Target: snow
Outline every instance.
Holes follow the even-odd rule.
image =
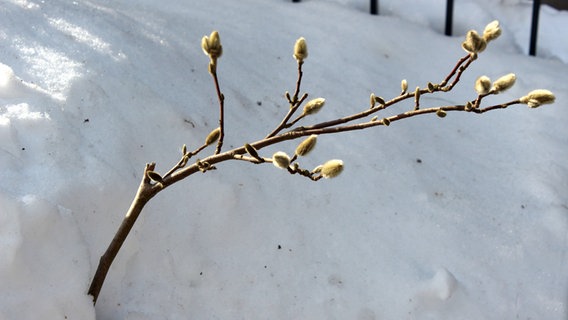
[[[568,167],[567,102],[568,41],[563,31],[568,24],[567,13],[542,6],[537,58],[527,56],[531,3],[526,1],[456,1],[453,38],[442,35],[445,0],[380,1],[381,16],[366,14],[368,2],[351,0],[313,1],[184,1],[69,1],[1,0],[0,13],[0,249],[0,319],[520,319],[566,319],[568,312]],[[108,245],[136,191],[145,163],[156,162],[158,172],[165,172],[177,162],[183,143],[194,149],[216,125],[218,114],[214,89],[199,39],[218,29],[225,51],[219,62],[220,83],[226,99],[226,149],[263,138],[280,121],[288,107],[282,93],[294,90],[297,69],[291,52],[295,39],[304,36],[310,52],[304,67],[303,91],[326,100],[325,108],[302,123],[319,122],[363,110],[371,92],[386,98],[398,95],[403,77],[411,88],[442,79],[464,53],[460,47],[463,35],[471,28],[479,29],[498,18],[504,34],[484,51],[451,93],[424,98],[424,105],[461,103],[474,97],[473,80],[482,73],[494,79],[513,71],[518,77],[515,87],[486,101],[495,103],[517,98],[536,88],[547,88],[557,95],[557,103],[532,110],[522,105],[481,115],[450,113],[443,119],[428,115],[369,130],[319,137],[316,149],[299,163],[310,169],[330,159],[342,159],[346,168],[338,178],[313,182],[268,165],[227,162],[218,165],[218,170],[197,174],[164,191],[149,203],[113,264],[95,308],[86,293],[100,257]],[[280,150],[292,154],[299,140],[260,150],[267,157]],[[414,107],[401,103],[396,113]]]

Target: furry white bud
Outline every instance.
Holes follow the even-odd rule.
[[[491,41],[497,38],[501,35],[501,30],[499,25],[499,21],[495,20],[494,20],[486,26],[483,33],[483,37],[487,43],[488,42]]]
[[[526,104],[531,108],[536,108],[544,104],[549,104],[554,103],[555,99],[555,95],[551,91],[543,89],[538,89],[528,93],[525,97],[520,98],[520,102]]]
[[[487,44],[486,40],[482,37],[474,30],[470,30],[466,35],[466,39],[465,40],[462,44],[462,48],[466,51],[470,53],[475,54],[481,52],[485,49]]]
[[[320,172],[322,177],[326,178],[327,179],[337,177],[343,170],[343,162],[342,160],[334,159],[335,160],[330,160],[323,164]]]
[[[480,76],[482,77],[477,78],[474,88],[479,95],[487,94],[490,90],[491,88],[491,81],[489,77],[485,76]]]
[[[217,127],[217,128],[211,131],[208,135],[205,140],[205,144],[208,145],[209,145],[215,142],[219,139],[220,135],[220,127]]]
[[[502,92],[510,88],[515,84],[516,78],[515,74],[511,73],[497,79],[493,84],[493,90],[494,90],[498,93]]]
[[[325,102],[325,98],[317,98],[311,100],[304,106],[303,113],[305,115],[309,115],[314,114],[320,111],[320,109],[324,106]]]
[[[208,36],[204,36],[201,43],[202,47],[203,50],[206,55],[210,56],[211,59],[214,60],[218,58],[222,55],[222,45],[221,45],[219,33],[217,31],[213,31],[210,35],[208,38]]]
[[[408,89],[408,83],[406,79],[403,79],[401,82],[401,86],[402,94],[406,93],[406,92]]]
[[[303,62],[303,60],[307,58],[308,54],[307,45],[306,40],[302,37],[301,37],[295,42],[294,49],[294,53],[293,55],[295,59],[299,62]]]
[[[299,156],[305,156],[311,152],[314,148],[317,142],[317,135],[313,135],[309,136],[309,137],[299,144],[295,151],[295,154]]]
[[[279,151],[275,153],[274,154],[272,158],[272,159],[274,166],[279,167],[277,168],[285,169],[289,167],[290,163],[290,158],[285,152]]]

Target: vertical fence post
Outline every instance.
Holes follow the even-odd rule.
[[[450,36],[452,35],[453,15],[453,0],[447,0],[446,11],[445,36]]]
[[[540,3],[542,2],[539,0],[534,0],[533,3],[533,9],[532,16],[531,29],[530,40],[529,51],[529,55],[534,56],[536,55],[536,46],[538,29],[539,17]]]
[[[378,15],[379,13],[379,9],[378,0],[370,0],[370,11],[371,15]]]

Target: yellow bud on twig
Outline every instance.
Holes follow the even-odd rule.
[[[474,88],[479,95],[487,94],[490,90],[491,88],[491,81],[489,77],[485,76],[480,76],[482,77],[477,78]]]
[[[299,144],[295,151],[295,154],[299,156],[305,156],[311,152],[314,148],[316,144],[317,140],[317,135],[313,135],[309,136],[309,137]]]
[[[205,140],[205,145],[210,145],[218,140],[220,135],[220,127],[217,127],[217,128],[211,131],[208,135]]]
[[[497,38],[501,35],[501,30],[499,25],[499,21],[495,20],[494,20],[486,26],[483,33],[483,37],[487,43],[488,42],[491,41]]]
[[[543,89],[538,89],[528,93],[526,96],[519,98],[520,102],[526,104],[531,108],[536,108],[544,104],[549,104],[554,103],[555,99],[555,95],[551,91]]]
[[[473,54],[481,52],[485,49],[487,44],[486,40],[482,37],[474,30],[470,30],[466,35],[466,39],[465,40],[462,44],[462,48],[466,51]]]
[[[502,92],[510,88],[515,84],[516,78],[515,74],[511,73],[508,74],[498,79],[493,83],[493,90],[494,90],[498,93]]]
[[[208,38],[207,36],[203,36],[201,43],[201,45],[202,49],[205,54],[205,55],[209,55],[209,45]]]
[[[341,160],[333,159],[335,160],[330,160],[323,164],[320,172],[323,177],[327,179],[337,177],[343,170],[343,161]]]
[[[202,48],[203,50],[206,55],[210,56],[211,59],[214,60],[218,58],[222,55],[222,45],[221,45],[219,33],[217,31],[213,31],[210,35],[209,37],[205,35],[202,39],[202,44],[201,42]]]
[[[290,158],[285,152],[279,151],[275,153],[274,154],[272,158],[274,166],[279,167],[277,168],[285,169],[289,167],[290,163]]]
[[[402,92],[401,94],[407,93],[406,92],[408,88],[408,83],[406,79],[403,79],[401,82],[401,88]]]
[[[295,42],[294,49],[294,53],[293,55],[295,59],[299,62],[303,62],[303,60],[307,58],[308,54],[307,46],[306,41],[303,37],[301,37]]]
[[[325,99],[323,98],[318,98],[310,100],[304,107],[303,112],[304,115],[309,115],[317,113],[324,105],[325,103]]]

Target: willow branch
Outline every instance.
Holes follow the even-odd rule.
[[[381,98],[377,100],[373,99],[370,108],[344,117],[307,126],[295,128],[286,132],[282,131],[291,127],[311,113],[306,111],[290,122],[293,115],[307,97],[307,93],[300,96],[303,60],[308,56],[304,38],[300,38],[296,43],[294,55],[298,62],[298,75],[293,96],[286,92],[286,97],[290,105],[290,109],[276,128],[261,140],[222,153],[224,134],[224,97],[220,89],[216,68],[216,62],[222,51],[218,34],[215,30],[209,37],[205,36],[202,40],[202,49],[212,59],[208,69],[213,78],[219,103],[219,128],[214,130],[206,139],[206,143],[192,152],[187,152],[185,144],[182,150],[182,158],[163,176],[154,171],[155,163],[147,164],[137,192],[127,213],[104,254],[100,258],[99,263],[88,292],[96,303],[105,279],[111,265],[144,207],[149,200],[169,186],[198,172],[204,172],[215,169],[216,164],[230,160],[246,161],[254,164],[267,163],[274,163],[281,168],[285,168],[291,174],[297,174],[316,181],[324,177],[335,177],[342,168],[342,161],[339,165],[341,169],[333,173],[334,167],[325,167],[329,163],[337,160],[332,160],[311,171],[300,168],[296,154],[290,159],[287,154],[283,165],[276,157],[266,158],[260,156],[257,150],[289,140],[293,140],[305,136],[331,134],[364,129],[393,123],[411,117],[434,113],[441,117],[445,117],[447,112],[461,111],[479,114],[499,109],[503,109],[516,104],[526,104],[533,108],[545,104],[554,102],[555,96],[547,90],[536,90],[521,98],[504,103],[480,108],[481,100],[488,95],[497,93],[511,86],[514,82],[514,75],[501,78],[491,91],[478,95],[476,99],[464,105],[453,105],[425,108],[420,107],[420,95],[450,91],[460,80],[462,74],[476,58],[477,53],[483,49],[483,42],[469,33],[462,47],[475,50],[460,59],[440,84],[428,83],[427,88],[417,87],[413,93],[407,92],[405,82],[402,92],[396,97],[386,102]],[[376,116],[371,119],[355,122],[410,98],[414,98],[414,106],[411,110],[380,119]],[[209,145],[214,143],[217,138],[217,146],[213,154],[189,165],[189,159],[203,150]],[[497,24],[493,23],[483,33],[488,39],[500,32]],[[379,107],[374,106],[376,101],[380,103]]]
[[[263,158],[262,162],[255,158],[244,156],[246,152],[245,146],[221,153],[216,153],[187,167],[175,166],[175,170],[170,170],[159,183],[152,184],[147,173],[154,170],[155,164],[146,165],[143,177],[137,193],[124,219],[107,250],[101,257],[98,267],[88,292],[96,302],[109,269],[113,261],[146,203],[159,192],[171,185],[199,171],[205,171],[202,166],[206,164],[207,168],[213,168],[214,164],[230,160],[240,160],[258,164],[263,162],[268,163],[273,161]],[[337,133],[364,129],[377,126],[385,125],[385,120],[381,121],[371,121],[343,126],[330,126],[319,124],[299,130],[297,129],[257,141],[249,145],[258,150],[281,142],[315,134],[317,135]],[[522,103],[519,99],[508,102],[479,109],[466,110],[466,105],[458,105],[435,107],[409,111],[385,118],[391,123],[410,117],[426,114],[435,113],[439,110],[449,111],[469,111],[479,114],[498,109],[504,109],[512,105]],[[319,180],[322,176],[316,176],[311,172],[294,167],[289,167],[288,172],[295,174],[299,174],[315,181]],[[358,117],[350,116],[342,119],[352,118],[357,119]],[[337,119],[335,123],[343,123]]]

